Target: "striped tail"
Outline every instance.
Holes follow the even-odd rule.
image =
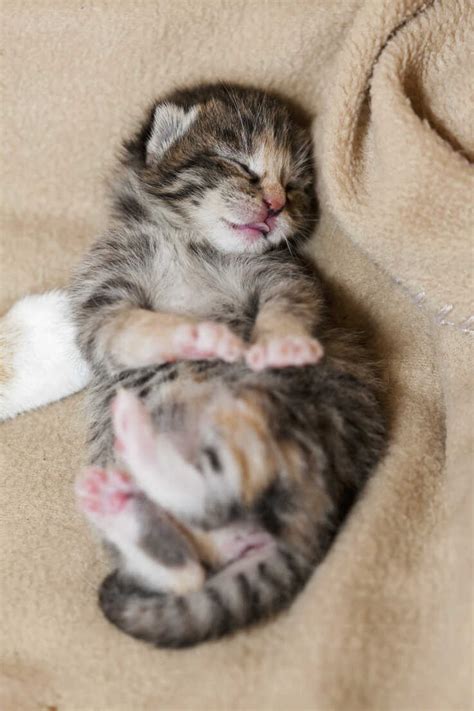
[[[205,641],[217,639],[238,629],[269,617],[288,606],[307,581],[316,563],[284,546],[280,545],[234,562],[214,576],[209,578],[202,589],[183,595],[142,591],[131,582],[123,580],[116,570],[103,581],[99,595],[100,606],[108,619],[126,633],[160,647],[180,648],[192,646]]]

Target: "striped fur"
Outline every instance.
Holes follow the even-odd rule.
[[[158,645],[180,647],[212,639],[271,615],[290,604],[326,551],[361,487],[383,453],[386,436],[378,380],[365,350],[348,334],[332,326],[319,277],[300,252],[316,221],[311,143],[306,121],[288,104],[272,94],[236,86],[212,85],[175,93],[153,107],[141,131],[126,145],[113,188],[114,220],[109,231],[94,244],[77,271],[71,292],[80,347],[94,374],[89,400],[91,424],[89,442],[91,464],[108,469],[126,464],[133,484],[128,495],[134,510],[133,539],[122,544],[125,528],[111,541],[119,550],[119,568],[102,583],[99,602],[106,616],[125,632]],[[136,458],[116,452],[114,437],[122,437],[119,415],[110,412],[118,388],[138,396],[130,403],[133,431],[133,408],[137,406],[134,436],[124,427],[123,437]],[[235,535],[238,541],[256,535],[262,546],[232,557],[224,542]],[[175,583],[162,590],[131,559],[131,549],[166,581],[175,573]],[[167,558],[156,539],[159,530],[169,543]],[[150,458],[141,465],[139,441]],[[262,202],[270,207],[262,223]],[[193,578],[182,576],[187,564]],[[201,345],[206,335],[208,352]]]

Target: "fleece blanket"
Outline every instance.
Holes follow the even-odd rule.
[[[469,0],[346,0],[340,3],[317,0],[166,0],[152,1],[3,0],[1,28],[6,69],[2,83],[1,308],[4,313],[21,295],[65,285],[75,261],[104,223],[103,182],[119,142],[155,95],[194,81],[220,79],[243,81],[282,90],[313,112],[321,214],[314,241],[314,255],[330,283],[345,320],[369,331],[384,372],[390,421],[390,449],[325,560],[290,611],[273,622],[221,642],[182,652],[157,651],[121,634],[104,620],[96,605],[96,589],[109,565],[74,506],[72,480],[82,461],[85,426],[80,395],[1,424],[1,579],[0,706],[1,710],[118,711],[226,709],[231,710],[465,710],[472,705],[472,377],[469,369],[472,339],[473,126],[472,81],[473,11]]]

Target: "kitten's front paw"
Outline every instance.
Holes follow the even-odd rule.
[[[316,363],[321,359],[324,354],[323,348],[318,340],[308,336],[292,335],[287,336],[270,338],[258,342],[249,348],[245,357],[247,365],[253,370],[258,371],[268,368],[280,368],[294,366],[299,366]]]
[[[137,489],[128,475],[120,471],[113,469],[108,470],[98,467],[90,466],[76,480],[75,490],[79,506],[88,517],[95,520],[99,518],[118,514],[122,512],[131,498],[137,493]]]
[[[175,332],[173,342],[176,353],[176,357],[190,360],[217,359],[233,363],[243,356],[245,349],[244,343],[225,325],[213,322],[203,322],[195,324],[185,324],[178,327]]]

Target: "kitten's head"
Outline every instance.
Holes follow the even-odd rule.
[[[314,180],[310,132],[284,101],[271,94],[258,90],[230,85],[217,84],[179,91],[154,106],[149,119],[139,135],[126,146],[127,154],[126,163],[136,171],[146,192],[173,214],[174,220],[202,240],[225,252],[261,253],[295,236],[308,236],[314,224],[315,213]]]

